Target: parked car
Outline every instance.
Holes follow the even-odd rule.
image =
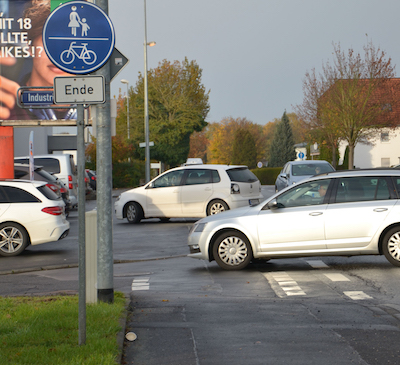
[[[38,166],[42,166],[46,171],[52,174],[59,179],[64,182],[68,189],[72,207],[77,206],[77,170],[73,158],[72,154],[50,154],[46,155],[34,155],[34,164]],[[29,164],[29,156],[23,157],[15,157],[14,162]]]
[[[356,170],[328,173],[310,178],[274,195],[257,206],[243,208],[202,219],[194,224],[189,234],[188,243],[191,257],[210,261],[214,260],[223,268],[229,270],[244,269],[252,259],[272,259],[294,257],[321,256],[384,255],[394,266],[400,266],[400,171],[393,169],[372,169],[370,170]]]
[[[34,174],[33,179],[39,181],[45,181],[47,186],[55,192],[55,193],[62,198],[65,204],[65,208],[66,216],[68,217],[71,206],[71,202],[69,198],[69,192],[64,183],[60,180],[49,173],[42,168],[35,165],[34,170]],[[30,172],[28,164],[14,163],[14,178],[19,179],[30,180]]]
[[[86,169],[86,172],[88,176],[89,180],[89,184],[93,191],[94,190],[95,192],[96,188],[96,179],[97,179],[95,171],[88,169]]]
[[[145,185],[122,193],[115,202],[115,212],[118,219],[127,218],[128,222],[137,223],[144,218],[160,218],[164,220],[176,217],[203,217],[224,211],[248,205],[252,202],[258,202],[263,198],[261,194],[261,185],[258,179],[246,166],[212,165],[189,165],[172,169],[160,175]]]
[[[45,182],[9,179],[11,180],[0,180],[0,256],[13,256],[21,254],[29,244],[33,245],[60,240],[68,235],[70,225],[66,219],[64,202],[47,186]]]
[[[291,185],[315,175],[322,173],[330,172],[335,170],[331,164],[326,161],[320,160],[304,160],[302,161],[290,161],[285,164],[277,178],[275,184],[275,191],[277,192]]]

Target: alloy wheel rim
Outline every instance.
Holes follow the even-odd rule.
[[[220,203],[214,203],[211,208],[211,215],[217,214],[221,212],[225,211],[225,210],[224,206]]]
[[[136,215],[136,211],[135,207],[131,206],[129,206],[127,212],[127,216],[129,220],[131,220],[135,219]]]
[[[22,235],[20,231],[14,227],[4,227],[4,228],[0,230],[0,250],[6,253],[12,253],[19,250],[18,249],[23,245],[23,239]]]

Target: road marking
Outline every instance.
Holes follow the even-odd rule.
[[[373,298],[362,291],[345,291],[344,294],[350,298],[354,300],[362,300],[367,299],[371,299]]]
[[[141,278],[137,278],[133,279],[132,283],[131,288],[132,291],[147,290],[149,290],[149,283],[150,277],[145,277]]]
[[[317,269],[318,268],[328,268],[329,266],[325,264],[322,260],[306,260],[307,263],[312,267]]]
[[[332,273],[330,274],[324,274],[327,278],[334,282],[338,282],[349,281],[351,280],[347,278],[347,277],[342,274],[338,273]]]
[[[272,288],[279,297],[283,296],[279,291],[275,289],[270,280],[269,277],[272,276],[272,279],[279,284],[280,289],[288,296],[302,295],[306,295],[306,294],[301,288],[296,281],[295,281],[285,272],[281,272],[277,273],[273,273],[271,276],[267,273],[263,273],[264,277],[271,283]]]

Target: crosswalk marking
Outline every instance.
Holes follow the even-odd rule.
[[[322,260],[306,260],[306,261],[311,267],[316,268],[328,268],[329,266],[325,264]]]
[[[342,274],[338,273],[331,273],[329,274],[324,274],[327,278],[334,282],[345,281],[351,281],[347,277]]]
[[[133,279],[132,283],[131,288],[132,291],[147,290],[149,290],[150,285],[149,283],[150,277],[143,277],[141,278],[137,278]]]
[[[350,298],[354,300],[362,300],[367,299],[371,299],[373,298],[362,291],[345,291],[344,294]]]
[[[273,273],[272,275],[272,279],[279,284],[280,289],[288,296],[302,295],[306,295],[306,294],[301,288],[296,281],[295,281],[285,272],[281,272],[277,273]],[[266,273],[262,274],[265,276],[268,281],[270,281],[269,279],[269,275]],[[280,297],[282,297],[282,296],[279,292],[275,290],[276,294]]]

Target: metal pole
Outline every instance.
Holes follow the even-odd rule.
[[[112,170],[111,125],[110,96],[110,64],[109,61],[96,73],[105,77],[105,93],[106,103],[97,105],[97,174],[97,210],[98,214],[97,219],[98,253],[97,258],[98,262],[97,287],[99,301],[110,303],[114,302],[113,275],[113,251],[112,228]],[[108,0],[96,0],[96,5],[100,6],[108,15]]]
[[[129,105],[129,83],[127,83],[127,135],[128,141],[130,138],[130,128]]]
[[[145,181],[146,183],[150,181],[150,156],[149,135],[149,126],[148,103],[148,96],[147,73],[147,32],[146,9],[146,0],[144,0],[144,108],[145,130]]]
[[[79,248],[79,345],[82,345],[86,343],[86,265],[85,261],[86,259],[85,252],[86,250],[85,243],[85,176],[84,172],[85,166],[85,153],[84,130],[84,108],[82,104],[78,104],[77,107],[77,159],[78,181],[78,226]]]

